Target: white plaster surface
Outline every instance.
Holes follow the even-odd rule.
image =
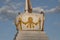
[[[16,40],[48,40],[48,38],[46,34],[44,33],[46,32],[40,31],[20,31],[16,37]]]

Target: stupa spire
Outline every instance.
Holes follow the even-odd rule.
[[[26,0],[25,5],[25,12],[33,13],[32,12],[32,8],[30,0]]]

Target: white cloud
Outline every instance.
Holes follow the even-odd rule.
[[[0,17],[0,21],[2,18],[3,17]]]
[[[57,1],[60,2],[60,0]]]
[[[22,7],[23,3],[19,2],[21,3],[17,2],[19,3],[13,2],[9,2],[12,0],[1,0],[4,1],[6,4],[7,2],[7,4],[1,7],[0,8],[0,20],[13,20],[16,16],[19,11],[20,13],[20,7]],[[43,12],[49,13],[50,11],[50,13],[59,11],[60,13],[60,7],[58,6],[54,8],[48,9],[47,8],[49,6],[39,6],[41,7],[37,7],[33,8],[33,12],[39,12],[40,14],[41,11],[45,11]],[[44,10],[45,7],[47,9]]]
[[[55,12],[56,8],[51,8],[53,9],[46,10],[44,11],[49,13],[50,12]]]
[[[33,7],[33,12],[41,13],[39,12],[43,11],[45,10],[40,7],[35,7],[34,9]]]
[[[56,6],[55,8],[52,8],[48,10],[45,10],[46,13],[51,13],[60,12],[60,6]]]
[[[7,3],[12,0],[6,0]]]
[[[45,11],[44,9],[48,8],[48,6],[39,6],[41,7],[37,7],[33,8],[33,12],[36,12],[40,13],[42,11],[46,12]]]
[[[51,13],[60,12],[60,6],[56,6],[55,8],[48,9],[40,8],[42,7],[37,7],[33,8],[33,12],[37,12],[40,13],[38,12],[43,11],[46,13]],[[43,10],[43,9],[44,9],[45,10]]]
[[[24,3],[20,3],[12,2],[13,3],[8,3],[8,4],[1,7],[0,10],[0,20],[12,20],[16,17],[18,12],[20,12],[20,8],[23,4]]]
[[[12,0],[0,0],[0,2],[1,2],[5,4],[10,2]]]

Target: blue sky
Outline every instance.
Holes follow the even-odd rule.
[[[33,12],[38,12],[38,14],[41,10],[42,8],[45,12],[45,24],[44,25],[45,29],[44,29],[46,33],[49,38],[49,40],[60,40],[60,7],[59,3],[60,5],[60,0],[31,0],[32,8],[33,8]],[[22,12],[20,13],[24,12],[24,8],[25,0],[0,0],[0,40],[13,40],[14,37],[16,33],[16,28],[13,22],[14,22],[15,17],[18,15],[18,12]]]

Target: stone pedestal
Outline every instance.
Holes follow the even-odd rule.
[[[46,32],[40,31],[21,31],[21,33],[20,31],[16,37],[16,40],[48,40],[48,38],[46,34],[44,33]]]

